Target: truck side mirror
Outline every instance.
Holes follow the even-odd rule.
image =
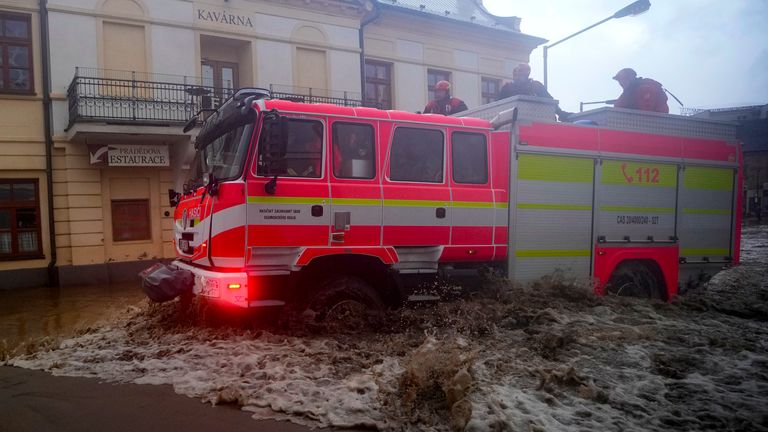
[[[168,189],[169,202],[171,207],[175,207],[179,204],[180,198],[180,193],[177,192],[173,189]]]
[[[219,187],[218,181],[215,177],[211,172],[203,174],[203,183],[206,188],[207,192],[210,196],[216,196],[218,191],[218,185]]]
[[[267,176],[276,176],[284,174],[287,172],[286,164],[287,142],[286,141],[288,135],[287,130],[288,124],[285,118],[274,112],[271,112],[265,115],[262,130],[262,135],[259,141],[259,174]]]

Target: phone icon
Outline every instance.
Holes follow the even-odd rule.
[[[634,178],[633,177],[632,175],[628,175],[626,170],[627,166],[627,164],[626,163],[622,163],[621,168],[622,173],[627,183],[633,183]]]

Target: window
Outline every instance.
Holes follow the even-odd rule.
[[[30,16],[10,13],[0,13],[0,92],[7,93],[33,93],[32,76],[32,57],[31,34]]]
[[[437,82],[442,81],[446,81],[450,82],[451,78],[451,73],[446,71],[432,69],[428,69],[428,100],[431,101],[435,99],[435,95],[434,88]]]
[[[441,183],[443,179],[444,140],[443,133],[437,130],[400,127],[395,130],[391,151],[390,168],[390,179],[396,181],[424,182]]]
[[[486,184],[488,179],[487,145],[485,135],[473,133],[456,132],[452,134],[452,165],[453,179],[456,183],[473,184]]]
[[[324,130],[321,121],[287,118],[283,118],[283,127],[278,123],[262,130],[259,146],[258,175],[278,175],[286,177],[297,177],[318,178],[322,177],[323,145]]]
[[[234,93],[235,89],[239,88],[238,81],[238,64],[234,63],[208,60],[202,60],[202,85],[212,90],[212,94],[203,95],[201,100],[204,108],[215,108]]]
[[[365,60],[365,90],[364,101],[366,106],[376,107],[382,109],[392,109],[392,83],[391,64],[369,60]]]
[[[371,125],[365,124],[345,123],[335,122],[332,128],[333,154],[333,171],[335,177],[342,178],[371,179],[375,177],[375,162],[374,129]]]
[[[38,187],[38,180],[15,179],[13,180],[0,180],[0,259],[35,258],[42,257],[40,238],[40,213]]]
[[[150,214],[149,211],[150,206],[148,199],[130,199],[128,200],[112,200],[111,204],[112,220],[113,241],[124,241],[151,240]]]
[[[501,83],[499,79],[483,77],[481,80],[481,94],[482,104],[487,104],[496,101],[500,91]]]
[[[191,166],[186,186],[193,190],[203,185],[203,174],[211,172],[217,180],[222,181],[233,180],[240,177],[246,158],[249,146],[249,142],[253,129],[250,125],[244,125],[230,130],[210,141],[203,142],[204,147],[197,152]]]

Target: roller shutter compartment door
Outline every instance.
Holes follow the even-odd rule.
[[[674,243],[676,234],[675,220],[676,204],[676,194],[678,170],[677,165],[645,162],[614,160],[604,160],[601,165],[599,181],[596,186],[598,206],[597,233],[598,241],[635,243],[658,242]]]
[[[514,235],[510,248],[513,266],[512,271],[514,280],[523,282],[530,281],[558,270],[581,277],[587,277],[590,272],[594,159],[585,158],[526,154],[520,154],[518,158],[516,200],[513,219]]]
[[[732,256],[732,247],[733,192],[735,171],[730,168],[718,168],[686,166],[682,172],[682,179],[679,196],[680,203],[678,217],[678,231],[680,239],[681,255],[689,262],[703,261],[716,262],[728,262]]]

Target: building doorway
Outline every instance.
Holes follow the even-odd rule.
[[[250,41],[226,38],[212,35],[200,35],[200,42],[201,66],[200,73],[201,79],[200,83],[206,91],[202,96],[201,100],[202,108],[216,108],[239,88],[253,85],[253,73],[254,67],[252,46]]]
[[[212,60],[203,60],[201,74],[203,87],[204,86],[213,88],[211,96],[215,99],[222,101],[232,95],[235,90],[239,88],[238,79],[238,63]],[[213,108],[213,106],[205,106],[204,102],[204,108]]]

